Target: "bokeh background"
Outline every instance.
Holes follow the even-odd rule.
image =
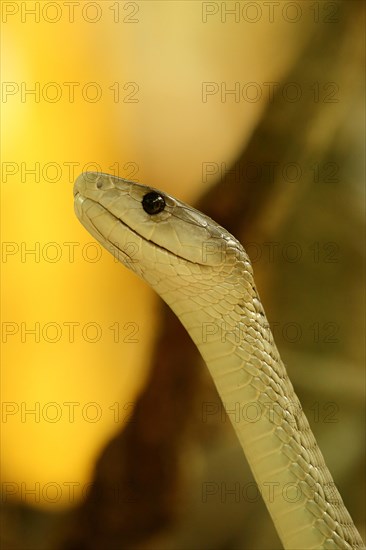
[[[241,239],[253,261],[257,283],[278,345],[320,445],[353,518],[364,536],[364,304],[363,300],[364,102],[363,2],[190,2],[153,0],[133,2],[2,2],[2,211],[2,389],[1,473],[2,493],[2,547],[7,549],[92,548],[208,548],[213,549],[278,548],[280,544],[259,496],[254,493],[251,475],[204,366],[180,327],[145,284],[121,266],[88,235],[73,214],[72,181],[84,170],[100,170],[154,186],[200,207]]]

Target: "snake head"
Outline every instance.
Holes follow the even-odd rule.
[[[222,267],[229,264],[231,268],[238,261],[243,260],[244,252],[239,242],[223,228],[207,216],[184,203],[156,189],[107,174],[92,172],[85,172],[78,177],[74,185],[75,211],[80,221],[99,242],[118,257],[128,267],[138,271],[137,264],[141,267],[164,260],[165,265],[176,265],[182,270],[184,265],[195,264],[203,267]]]

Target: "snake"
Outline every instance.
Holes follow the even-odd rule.
[[[82,172],[75,181],[73,190],[75,213],[80,222],[95,239],[127,267],[149,284],[176,314],[200,352],[214,381],[224,408],[228,412],[239,406],[241,411],[251,410],[251,414],[229,415],[239,441],[284,549],[357,549],[365,547],[329,471],[279,354],[254,281],[252,265],[243,247],[236,238],[206,215],[166,193],[152,187],[99,172]]]

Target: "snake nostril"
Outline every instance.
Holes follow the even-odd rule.
[[[96,183],[96,187],[99,189],[101,189],[103,185],[103,183],[102,178],[99,178]]]

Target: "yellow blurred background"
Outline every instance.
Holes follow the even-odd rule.
[[[2,312],[3,326],[2,384],[3,418],[2,472],[10,494],[40,506],[69,504],[68,482],[75,483],[75,499],[88,481],[92,465],[102,444],[121,426],[144,379],[146,362],[154,331],[154,297],[147,287],[99,248],[78,222],[73,212],[72,184],[82,170],[97,169],[159,187],[189,202],[208,188],[201,182],[202,162],[218,159],[229,163],[248,137],[266,103],[266,97],[254,102],[201,101],[202,82],[235,82],[244,66],[247,81],[264,82],[280,78],[304,40],[297,27],[280,18],[273,24],[265,16],[262,23],[243,28],[232,20],[224,27],[219,17],[207,15],[207,24],[202,22],[202,4],[194,2],[119,2],[79,3],[72,9],[64,3],[17,2],[3,2],[3,77],[2,218],[3,258]],[[49,495],[42,495],[36,484],[49,488]],[[270,51],[276,43],[276,56]]]
[[[1,218],[2,240],[2,391],[2,441],[1,460],[4,500],[54,510],[74,506],[86,493],[96,458],[107,441],[126,424],[139,391],[143,386],[156,330],[156,299],[148,287],[120,265],[90,237],[74,216],[72,188],[75,177],[84,170],[101,170],[157,187],[189,203],[201,197],[216,180],[202,181],[203,163],[218,162],[229,166],[249,140],[268,103],[268,82],[280,82],[326,16],[322,2],[308,3],[279,2],[273,13],[266,2],[129,1],[97,2],[2,2],[2,203]],[[221,100],[222,82],[229,88],[237,83],[258,83],[263,95],[257,99]],[[232,15],[222,12],[222,5],[242,7]],[[205,98],[202,91],[209,82],[215,92]],[[299,19],[289,4],[302,6]]]

